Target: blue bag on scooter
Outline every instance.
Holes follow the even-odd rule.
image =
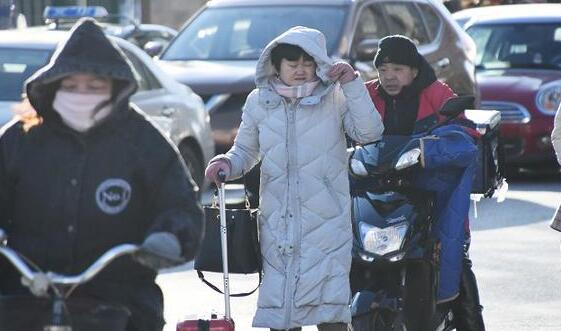
[[[458,295],[460,278],[462,267],[462,258],[465,235],[465,221],[468,216],[470,204],[470,196],[473,180],[477,150],[474,140],[459,125],[446,125],[434,130],[432,136],[421,138],[421,161],[422,167],[416,181],[416,187],[434,191],[436,195],[437,225],[433,231],[435,236],[441,243],[439,288],[437,298],[439,302],[450,301]]]

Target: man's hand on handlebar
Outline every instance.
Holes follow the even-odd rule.
[[[179,241],[176,236],[168,232],[155,232],[148,236],[140,247],[140,249],[134,256],[137,261],[141,264],[156,271],[160,269],[171,267],[184,263],[185,261],[181,256],[181,247]]]
[[[21,279],[22,284],[28,288],[34,296],[39,297],[48,297],[48,293],[50,282],[50,280],[46,274],[40,272],[35,274],[34,278],[30,280],[23,277]]]

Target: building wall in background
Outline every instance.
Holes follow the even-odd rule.
[[[54,1],[48,0],[15,0],[16,10],[23,14],[26,18],[27,24],[30,25],[39,25],[44,23],[44,20],[42,18],[43,11],[45,6],[52,5]]]

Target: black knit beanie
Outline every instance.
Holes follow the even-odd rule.
[[[379,42],[378,49],[374,59],[374,66],[377,68],[384,63],[390,63],[406,65],[416,68],[419,68],[421,64],[421,56],[418,52],[416,47],[412,40],[402,35],[392,35],[382,38]]]

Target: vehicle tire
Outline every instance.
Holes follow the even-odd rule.
[[[365,314],[355,317],[353,317],[352,322],[352,330],[355,331],[366,331],[379,330],[374,328],[375,315],[379,315],[376,313],[367,313],[369,314]]]
[[[382,314],[378,313],[379,314],[374,314],[372,323],[373,329],[371,330],[389,331],[393,331],[392,326],[392,322],[390,321],[386,321],[386,320]]]
[[[390,330],[393,331],[407,331],[407,328],[404,322],[400,320],[401,321],[394,320],[391,326]]]
[[[382,314],[380,313],[373,315],[373,330],[379,331],[407,331],[407,330],[402,314],[393,312],[395,313]]]
[[[431,264],[425,261],[411,262],[407,264],[406,290],[406,294],[404,306],[405,310],[405,314],[404,318],[410,331],[422,331],[431,329],[436,307],[435,306],[436,283],[434,279],[436,277],[434,269]]]
[[[374,311],[376,312],[361,315],[353,318],[352,321],[352,330],[355,331],[406,331],[405,326],[401,323],[404,328],[395,328],[394,323],[391,319],[387,320],[383,314],[379,311]]]
[[[197,151],[193,147],[186,143],[182,143],[179,148],[180,153],[188,168],[191,176],[201,191],[205,188],[201,187],[204,183],[204,171],[202,159]]]

